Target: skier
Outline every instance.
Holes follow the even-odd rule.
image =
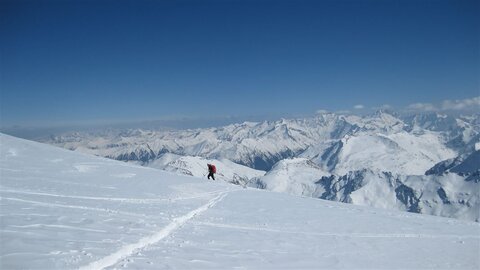
[[[211,176],[213,180],[215,180],[214,175],[216,173],[216,169],[215,165],[211,164],[207,164],[208,169],[209,173],[207,178],[210,179]]]

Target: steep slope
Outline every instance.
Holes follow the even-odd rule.
[[[461,155],[455,158],[449,159],[438,163],[430,169],[424,174],[428,175],[442,175],[450,172],[469,177],[469,179],[476,181],[480,181],[480,150],[477,150],[469,154]]]
[[[467,176],[463,176],[452,173],[439,176],[434,175],[424,176],[408,176],[396,175],[385,172],[375,172],[368,170],[350,172],[345,175],[324,177],[316,182],[318,198],[360,205],[364,205],[387,209],[393,209],[419,213],[449,217],[480,222],[480,182],[470,181]]]
[[[477,176],[480,169],[480,150],[477,150],[469,155],[459,164],[450,169],[449,171],[461,175],[468,175],[477,174]]]
[[[212,183],[199,178],[175,175],[153,169],[81,154],[7,136],[0,135],[1,186],[2,220],[0,224],[0,268],[5,269],[130,269],[230,269],[237,268],[260,269],[312,269],[325,268],[359,269],[410,269],[415,268],[444,269],[479,269],[478,256],[480,245],[480,226],[476,223],[361,207],[242,188],[220,182]]]

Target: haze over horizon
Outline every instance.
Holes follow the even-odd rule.
[[[461,110],[478,111],[480,104],[480,66],[479,59],[480,5],[477,1],[133,1],[1,1],[0,6],[1,91],[0,128],[31,128],[132,123],[155,121],[181,127],[201,127],[247,120],[263,120],[310,115],[323,110],[361,112],[383,107],[424,111]]]

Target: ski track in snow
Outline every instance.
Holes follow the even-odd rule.
[[[105,212],[111,214],[121,214],[129,216],[140,217],[145,217],[145,215],[122,211],[104,208],[99,208],[82,206],[70,205],[66,205],[54,203],[47,203],[39,201],[27,200],[22,199],[5,197],[1,197],[2,200],[6,200],[20,202],[30,204],[32,204],[36,206],[53,207],[58,207],[75,209],[88,210],[94,211]]]
[[[27,191],[10,189],[0,189],[0,192],[9,193],[21,194],[42,196],[77,199],[92,200],[111,201],[127,203],[142,204],[160,203],[194,199],[201,198],[213,195],[215,195],[225,192],[223,191],[217,191],[200,193],[196,195],[192,196],[187,196],[168,198],[146,199],[127,198],[105,197],[80,196],[72,195],[64,195],[48,193]]]
[[[156,233],[150,236],[141,239],[135,243],[125,245],[116,252],[82,267],[78,270],[103,269],[113,265],[136,252],[156,243],[169,236],[177,229],[181,227],[196,216],[206,211],[221,201],[228,193],[228,191],[220,194],[209,201],[205,204],[180,217],[174,218],[172,222]]]
[[[104,233],[108,232],[104,230],[99,230],[83,228],[76,227],[72,226],[62,225],[40,224],[33,224],[29,225],[11,225],[8,227],[17,228],[50,228],[59,229],[76,230],[81,231],[94,232]]]

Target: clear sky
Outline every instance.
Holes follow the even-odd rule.
[[[0,48],[1,126],[20,125],[26,126],[81,122],[194,118],[209,118],[311,114],[320,109],[337,110],[388,105],[402,107],[410,104],[479,97],[480,52],[480,1],[408,1],[379,0],[375,1],[252,1],[66,1],[2,1],[0,5]]]

